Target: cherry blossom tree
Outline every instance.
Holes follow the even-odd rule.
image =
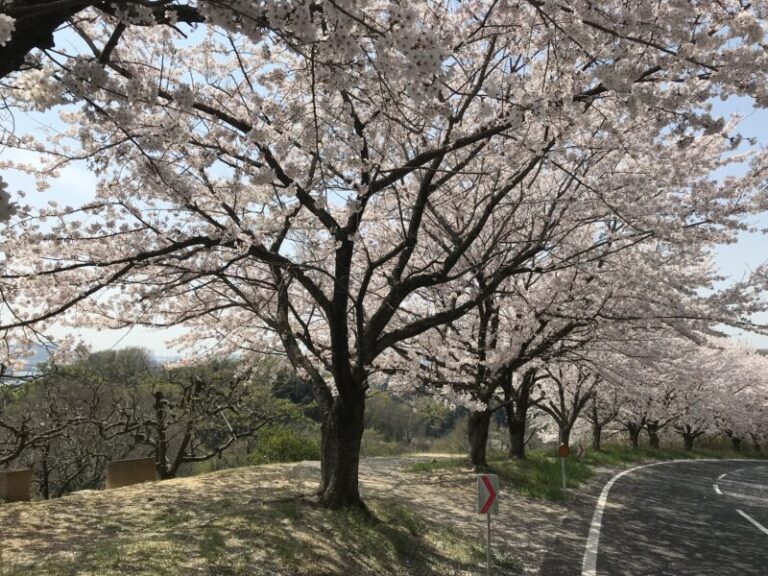
[[[661,422],[668,421],[676,433],[680,435],[686,450],[692,450],[695,442],[698,438],[714,431],[715,418],[723,396],[733,391],[722,378],[728,347],[722,348],[727,342],[723,338],[719,341],[711,340],[692,346],[687,342],[676,342],[672,344],[680,355],[680,370],[668,371],[666,376],[668,389],[666,410],[667,414],[660,418]]]
[[[752,350],[723,338],[701,333],[663,332],[657,329],[645,342],[625,343],[624,349],[616,355],[603,360],[598,366],[614,396],[608,408],[602,408],[629,432],[631,446],[638,448],[640,432],[644,429],[648,432],[650,446],[658,449],[661,432],[669,426],[682,437],[685,448],[691,450],[697,438],[720,431],[730,438],[742,438],[760,430],[762,401],[764,360]]]
[[[641,331],[623,343],[622,348],[601,362],[601,373],[614,389],[619,390],[621,395],[615,420],[629,435],[630,447],[638,450],[641,431],[647,430],[651,447],[659,448],[658,433],[681,413],[674,411],[673,399],[681,387],[688,386],[691,381],[680,376],[685,368],[686,351],[690,355],[697,349],[697,344],[679,336],[674,332],[657,330],[652,333]],[[693,399],[694,395],[680,394],[681,401]],[[703,335],[688,333],[689,336],[704,339]],[[689,405],[681,403],[680,408],[683,413]]]
[[[603,431],[615,421],[619,416],[624,398],[623,390],[601,378],[594,387],[589,407],[583,417],[591,424],[592,434],[592,449],[599,451],[602,449],[602,445]]]
[[[510,444],[509,451],[509,457],[515,459],[525,459],[526,433],[529,420],[529,411],[533,405],[533,394],[537,380],[537,367],[529,367],[522,372],[522,376],[516,381],[514,377],[501,382],[502,394],[502,404],[504,408]]]
[[[0,79],[13,72],[34,66],[33,51],[38,50],[53,49],[55,45],[54,33],[88,8],[96,8],[88,16],[110,15],[122,19],[124,27],[131,24],[160,24],[173,25],[180,21],[191,23],[202,21],[202,16],[195,7],[172,1],[138,1],[112,2],[89,0],[67,0],[63,1],[41,0],[2,0],[0,4]],[[117,31],[113,36],[113,44],[117,43],[122,31]]]
[[[509,283],[475,311],[443,328],[431,331],[412,344],[414,351],[399,346],[396,353],[417,368],[414,372],[403,371],[406,391],[418,380],[451,402],[461,403],[472,411],[468,428],[471,464],[479,468],[486,467],[485,449],[492,412],[504,408],[510,430],[513,457],[522,457],[527,409],[534,400],[534,383],[546,377],[551,383],[546,406],[566,438],[591,396],[603,364],[625,360],[615,352],[634,330],[635,344],[642,353],[661,362],[672,362],[665,354],[654,355],[652,347],[643,348],[650,332],[669,334],[671,325],[680,333],[708,330],[714,322],[739,324],[739,314],[734,314],[725,304],[731,301],[718,293],[705,298],[696,294],[696,286],[709,287],[714,277],[710,266],[695,263],[705,259],[707,245],[655,241],[612,252],[594,262],[576,263],[570,268]],[[581,370],[596,377],[584,388],[584,379],[546,376],[546,368],[536,376],[537,364],[548,361],[557,367],[558,357],[579,366]],[[618,416],[620,396],[614,389],[612,414],[595,414],[598,443],[602,425]],[[641,427],[658,439],[658,432],[670,419],[644,419]],[[514,378],[516,369],[526,373],[525,378]],[[659,343],[658,334],[649,341]],[[652,285],[654,294],[647,292]]]
[[[569,446],[572,429],[593,396],[594,389],[599,380],[599,375],[593,373],[584,366],[560,361],[556,363],[550,363],[544,369],[546,376],[540,385],[542,390],[540,396],[536,401],[536,406],[552,417],[558,427],[558,444]]]
[[[764,429],[765,423],[764,419],[766,398],[765,387],[765,377],[768,361],[754,350],[742,345],[723,344],[721,353],[717,359],[720,369],[717,374],[719,393],[713,406],[713,428],[726,436],[731,442],[734,450],[741,450],[743,442],[754,434],[759,435]]]
[[[51,162],[38,170],[43,180],[69,161],[87,161],[99,180],[94,201],[82,206],[18,207],[4,238],[2,329],[42,333],[52,321],[108,326],[191,326],[190,343],[210,338],[222,354],[251,341],[285,353],[301,375],[313,384],[322,415],[321,501],[328,506],[360,506],[357,471],[368,380],[384,353],[483,306],[512,277],[552,273],[656,237],[704,242],[731,239],[742,215],[764,208],[760,171],[720,184],[708,176],[740,140],[732,126],[711,115],[710,98],[749,95],[761,106],[768,93],[760,8],[733,2],[704,7],[694,3],[582,2],[559,5],[535,1],[407,4],[372,0],[350,2],[240,3],[195,2],[206,23],[199,35],[184,42],[171,26],[126,26],[122,14],[69,19],[80,41],[78,55],[48,50],[33,69],[17,74],[3,93],[10,107],[43,109],[63,104],[62,117],[72,130],[45,143],[15,134],[7,145],[45,152]],[[5,2],[1,43],[14,42],[15,26]],[[134,6],[156,8],[175,3],[135,2]]]
[[[511,454],[522,458],[527,412],[532,403],[531,395],[537,378],[537,361],[557,347],[560,352],[564,351],[566,342],[578,342],[576,334],[588,321],[565,311],[576,300],[574,284],[581,274],[570,269],[528,276],[506,282],[503,288],[457,321],[438,327],[395,349],[388,360],[399,360],[399,374],[395,382],[403,391],[410,392],[418,381],[422,390],[434,394],[453,404],[458,404],[470,410],[468,425],[469,462],[477,469],[487,468],[486,449],[491,419],[495,412],[504,409],[508,424]],[[387,371],[391,372],[398,362],[393,362]]]

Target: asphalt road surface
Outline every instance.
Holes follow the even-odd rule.
[[[596,560],[596,575],[647,576],[764,576],[768,574],[768,464],[732,461],[728,462],[675,462],[639,469],[616,480],[608,495],[603,515]]]
[[[686,461],[663,463],[630,471],[615,479],[597,506],[603,515],[580,513],[570,528],[581,535],[563,544],[568,553],[560,553],[545,561],[540,574],[562,576],[768,576],[768,462],[752,461]]]

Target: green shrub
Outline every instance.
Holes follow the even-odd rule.
[[[456,426],[443,436],[432,441],[430,451],[438,453],[455,454],[467,454],[469,447],[467,437],[468,418],[464,416],[457,421]]]
[[[384,438],[383,434],[371,428],[364,429],[364,431],[361,443],[361,457],[369,457],[392,456],[399,454],[398,446],[398,442],[394,441],[389,441]]]
[[[248,457],[249,464],[254,465],[285,462],[295,462],[305,460],[320,460],[320,436],[318,431],[285,427],[275,427],[267,430],[257,436],[255,449]]]

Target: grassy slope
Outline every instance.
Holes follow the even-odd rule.
[[[372,491],[365,498],[372,514],[355,511],[328,511],[320,508],[307,496],[317,481],[313,473],[307,478],[291,476],[297,472],[290,464],[233,469],[187,478],[25,504],[10,504],[0,507],[0,576],[115,576],[119,575],[154,576],[372,575],[424,575],[473,574],[486,558],[482,542],[473,534],[419,512],[406,503],[388,495],[386,490]],[[497,574],[521,574],[518,560],[502,555],[495,558]]]
[[[29,564],[5,567],[0,573],[4,576],[41,575],[49,576],[100,575],[186,576],[190,574],[206,574],[220,576],[246,576],[281,574],[372,574],[447,574],[476,566],[484,557],[483,549],[450,528],[435,526],[413,513],[405,505],[373,498],[368,501],[375,520],[358,511],[326,512],[303,499],[290,499],[266,503],[247,509],[233,502],[217,502],[215,507],[207,507],[202,499],[195,508],[179,511],[160,511],[145,524],[123,534],[114,526],[114,537],[83,546],[69,558],[45,559]]]
[[[142,575],[147,576],[251,576],[272,574],[321,575],[341,574],[414,575],[479,574],[485,558],[482,540],[465,528],[449,524],[429,513],[429,506],[442,506],[439,500],[419,509],[384,490],[366,495],[373,517],[355,511],[329,512],[318,508],[306,497],[315,479],[285,484],[286,468],[260,467],[223,471],[194,478],[31,504],[5,505],[0,511],[0,576],[86,576]],[[534,451],[524,462],[494,461],[491,466],[501,477],[504,492],[512,490],[528,499],[563,500],[570,494],[561,490],[559,461],[549,454]],[[698,451],[691,453],[673,450],[631,452],[610,447],[604,453],[589,452],[584,462],[568,461],[569,487],[577,486],[592,478],[596,466],[622,467],[643,460],[688,457],[735,457],[735,453]],[[465,499],[471,499],[473,473],[461,459],[440,459],[412,465],[404,474],[406,483],[432,483],[443,473],[464,483]],[[26,535],[27,540],[13,552],[13,519],[25,530],[41,529],[41,538],[61,538],[61,544],[52,554],[50,546],[34,552],[34,535]],[[495,574],[521,574],[521,563],[511,554],[497,554]],[[443,503],[457,496],[446,491]]]

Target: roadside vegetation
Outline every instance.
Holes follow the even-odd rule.
[[[168,479],[236,467],[321,459],[320,420],[311,387],[295,376],[287,364],[267,356],[204,362],[165,364],[157,363],[146,349],[131,348],[82,354],[68,362],[48,361],[23,378],[7,378],[0,388],[0,469],[32,468],[34,497],[44,499],[56,498],[78,490],[103,488],[108,461],[147,456],[154,457],[159,478]],[[434,399],[418,396],[398,397],[376,389],[369,400],[361,446],[362,457],[389,456],[429,450],[462,452],[464,443],[466,410],[452,409]]]
[[[498,474],[503,489],[507,492],[531,498],[552,501],[568,500],[574,495],[574,491],[589,481],[601,470],[610,469],[615,470],[646,462],[683,459],[767,458],[767,454],[755,451],[736,451],[725,448],[716,448],[689,450],[671,447],[657,448],[643,447],[633,449],[620,445],[609,445],[598,451],[589,450],[581,460],[571,455],[566,460],[567,489],[563,491],[560,459],[550,450],[530,450],[524,460],[513,460],[498,454],[491,454],[486,472]],[[443,470],[460,470],[474,474],[474,470],[465,458],[447,458],[415,463],[407,469],[410,473],[428,474]]]

